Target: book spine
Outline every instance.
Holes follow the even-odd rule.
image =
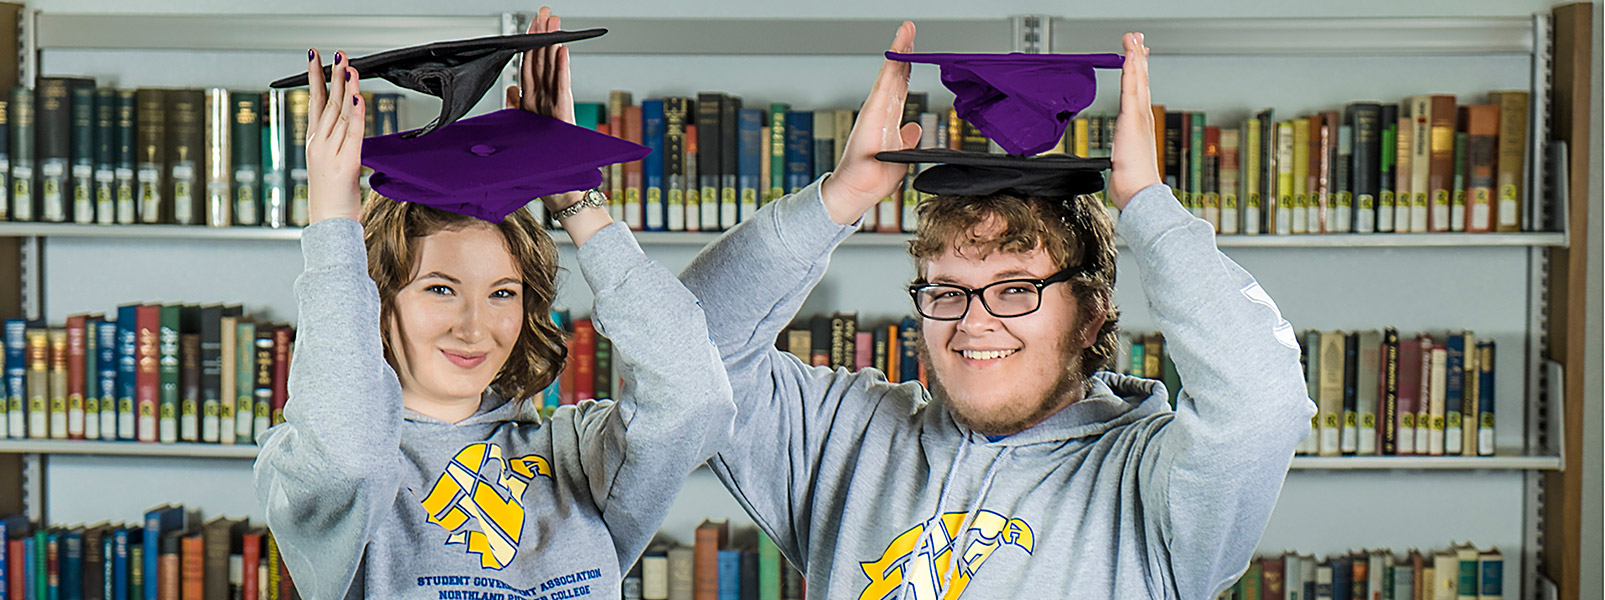
[[[1465,232],[1467,222],[1467,158],[1468,136],[1464,129],[1466,125],[1465,107],[1461,107],[1458,125],[1461,129],[1454,134],[1453,153],[1453,168],[1450,198],[1449,230],[1455,232]]]
[[[1205,221],[1211,224],[1216,233],[1220,233],[1222,229],[1219,198],[1220,192],[1220,183],[1219,179],[1221,156],[1220,127],[1210,126],[1203,130],[1203,155],[1199,172],[1201,205]]]
[[[636,221],[644,230],[659,231],[666,229],[665,192],[667,188],[665,178],[669,157],[666,146],[666,99],[649,99],[643,101],[639,109],[644,143],[651,150],[640,168],[644,182],[644,199],[626,206],[626,214],[641,213],[642,217]]]
[[[261,203],[263,211],[263,224],[269,227],[280,228],[289,225],[290,193],[287,184],[288,161],[286,155],[287,142],[284,129],[287,98],[287,91],[275,90],[264,94],[259,126],[261,165]],[[399,94],[379,94],[376,104],[382,131],[387,127],[393,129],[399,128]]]
[[[1411,166],[1411,202],[1410,231],[1416,233],[1431,232],[1431,209],[1433,201],[1433,165],[1434,147],[1444,145],[1452,154],[1452,125],[1447,129],[1449,138],[1439,142],[1434,139],[1434,132],[1439,116],[1434,113],[1434,103],[1431,96],[1415,96],[1413,100],[1413,122]]]
[[[683,161],[684,180],[686,184],[685,195],[684,230],[690,232],[702,231],[702,192],[698,180],[700,169],[699,127],[692,123],[686,125]]]
[[[769,120],[770,134],[769,138],[770,164],[769,192],[764,201],[765,205],[786,195],[788,114],[790,105],[782,103],[774,103],[770,104]]]
[[[67,358],[68,352],[67,335],[65,329],[48,329],[49,356],[48,399],[49,405],[49,437],[53,439],[69,439],[67,394],[68,380]]]
[[[102,225],[110,225],[116,223],[117,114],[119,106],[118,92],[113,87],[98,88],[96,95],[95,149],[93,198],[95,206],[95,222]]]
[[[1380,105],[1368,103],[1351,105],[1353,142],[1350,166],[1355,211],[1354,224],[1355,233],[1373,233],[1379,231],[1378,217],[1380,189],[1380,171],[1382,138]]]
[[[201,172],[204,168],[203,154],[206,142],[204,112],[206,104],[205,91],[186,89],[169,91],[166,118],[168,124],[167,169],[168,195],[171,199],[173,222],[183,225],[203,224],[207,219],[201,200],[204,176]]]
[[[186,325],[179,334],[180,390],[179,415],[179,440],[185,442],[200,442],[201,364],[200,333],[191,331]],[[196,307],[185,307],[186,314]]]
[[[118,90],[116,106],[114,187],[115,219],[116,224],[134,224],[138,219],[139,200],[136,173],[138,152],[136,118],[137,108],[137,99],[136,92],[132,90]]]
[[[614,215],[618,220],[625,221],[630,229],[639,231],[642,227],[639,195],[633,207],[628,202],[628,194],[626,190],[625,164],[616,163],[607,167],[608,171],[609,193],[610,203],[619,202],[621,215]],[[609,93],[607,109],[611,134],[618,138],[641,143],[641,135],[638,131],[631,137],[627,120],[627,108],[634,104],[630,91],[614,90]],[[644,160],[654,160],[657,155],[649,154]],[[639,165],[641,161],[632,161],[632,164]]]
[[[65,367],[66,436],[70,439],[85,439],[85,410],[84,406],[85,388],[86,331],[87,319],[86,315],[72,315],[67,318],[65,333],[66,350],[64,358]]]
[[[1358,389],[1359,363],[1359,332],[1349,332],[1343,336],[1343,359],[1342,394],[1343,418],[1340,443],[1341,454],[1353,455],[1359,452],[1359,415],[1360,411]]]
[[[813,170],[812,161],[812,135],[813,113],[806,111],[791,111],[786,114],[785,133],[785,157],[786,193],[795,194],[812,181]]]
[[[1242,151],[1241,144],[1241,129],[1232,128],[1221,131],[1219,177],[1220,232],[1224,234],[1236,234],[1241,231],[1242,219],[1239,203],[1241,185],[1240,180]]]
[[[684,162],[686,143],[685,137],[689,105],[689,99],[677,97],[664,98],[664,140],[663,144],[664,200],[662,207],[663,215],[659,228],[671,231],[684,231],[686,217],[685,192],[689,184]],[[653,229],[649,203],[648,230]]]
[[[235,340],[236,350],[232,359],[235,363],[235,423],[236,441],[248,442],[252,439],[253,431],[256,421],[256,368],[257,352],[256,348],[257,336],[256,327],[253,322],[242,318],[237,324]]]
[[[1481,456],[1491,456],[1495,454],[1495,397],[1494,388],[1495,380],[1494,371],[1496,354],[1494,340],[1482,340],[1477,345],[1478,361],[1478,424],[1477,453]]]
[[[1294,232],[1294,215],[1300,212],[1296,205],[1294,183],[1295,179],[1294,166],[1296,140],[1294,136],[1294,123],[1284,121],[1276,124],[1275,156],[1275,226],[1272,232],[1277,235],[1288,235]]]
[[[739,111],[739,130],[738,134],[739,154],[738,175],[739,199],[736,221],[743,221],[751,217],[759,205],[760,186],[767,186],[766,182],[760,182],[763,147],[767,147],[767,140],[763,139],[762,123],[764,119],[763,110],[744,108]]]
[[[63,222],[68,220],[70,183],[68,176],[70,163],[71,129],[71,92],[68,79],[53,77],[39,78],[35,94],[35,109],[37,113],[37,138],[38,182],[41,205],[41,220],[48,222]]]
[[[697,144],[696,154],[699,195],[697,208],[699,215],[698,230],[719,231],[720,204],[722,180],[724,93],[698,93],[696,109]]]
[[[1378,113],[1378,124],[1379,132],[1377,152],[1378,162],[1376,177],[1377,202],[1376,231],[1382,233],[1394,233],[1396,208],[1395,187],[1395,167],[1397,158],[1398,112],[1398,104],[1385,104],[1380,106]]]
[[[1494,215],[1496,186],[1503,169],[1497,169],[1496,154],[1500,146],[1498,140],[1501,117],[1500,107],[1496,105],[1470,106],[1467,111],[1467,220],[1465,227],[1467,232],[1482,233],[1496,230]]]
[[[158,442],[158,407],[160,395],[161,371],[161,359],[159,339],[160,331],[160,306],[141,304],[138,308],[138,371],[136,392],[138,440],[142,442]]]
[[[139,353],[137,318],[139,305],[123,305],[118,308],[117,329],[118,370],[117,377],[117,439],[122,440],[137,440],[137,415],[136,406]]]
[[[1499,232],[1517,232],[1523,230],[1523,216],[1525,212],[1525,188],[1527,137],[1528,133],[1529,93],[1525,91],[1500,91],[1493,100],[1499,107],[1499,120],[1495,163],[1497,167],[1496,186],[1498,199],[1495,228]]]
[[[229,92],[230,104],[232,108],[230,140],[233,183],[231,193],[233,201],[233,215],[237,224],[252,226],[262,224],[262,210],[260,194],[261,170],[262,165],[260,116],[262,96],[259,92]]]
[[[1464,334],[1457,333],[1447,336],[1445,344],[1445,355],[1443,403],[1444,423],[1444,455],[1463,455],[1464,440],[1463,422],[1465,367],[1466,363],[1467,339]]]
[[[163,443],[172,443],[178,441],[178,417],[180,394],[179,315],[180,307],[176,305],[162,305],[160,309],[159,340],[159,370],[160,386],[158,411],[159,419],[158,440]]]
[[[1411,98],[1407,98],[1400,104],[1395,135],[1395,213],[1393,223],[1395,233],[1409,233],[1412,229],[1411,221],[1414,199],[1413,189],[1414,179],[1414,153],[1416,130],[1416,105]]]
[[[10,198],[12,187],[11,175],[12,171],[11,151],[12,147],[12,128],[10,116],[12,109],[11,95],[0,95],[0,221],[12,220]]]
[[[19,86],[13,89],[9,109],[10,166],[11,194],[10,220],[24,222],[36,220],[34,188],[35,131],[34,118],[34,90]]]
[[[120,362],[118,334],[118,324],[114,321],[102,321],[97,324],[98,350],[98,385],[94,392],[99,396],[99,413],[95,416],[99,421],[100,439],[110,441],[118,439],[118,391],[117,387]]]
[[[165,139],[167,135],[166,114],[167,98],[164,90],[145,88],[136,91],[136,113],[137,135],[135,151],[138,188],[138,222],[148,224],[168,222],[172,209],[164,198],[165,184],[164,169],[167,163]]]
[[[1429,96],[1430,108],[1428,158],[1428,191],[1431,203],[1428,230],[1435,232],[1450,231],[1452,184],[1454,168],[1454,154],[1456,123],[1456,107],[1454,95],[1439,95]]]
[[[222,334],[221,330],[222,310],[220,306],[213,305],[203,308],[200,315],[199,352],[200,442],[218,443],[220,439],[220,421],[222,358]]]
[[[740,140],[742,126],[741,122],[742,98],[734,96],[723,96],[721,101],[719,170],[720,182],[718,230],[728,229],[740,222],[741,159]],[[705,221],[704,225],[712,229],[712,224]]]
[[[255,419],[253,431],[264,431],[271,426],[271,411],[273,398],[274,356],[274,327],[264,325],[256,328],[256,336],[254,343],[253,413]]]
[[[80,224],[93,224],[96,219],[95,185],[97,104],[97,92],[92,80],[80,80],[71,90],[72,114],[72,160],[70,168],[72,208],[73,221]]]
[[[1352,165],[1353,161],[1354,130],[1352,118],[1337,126],[1335,158],[1331,163],[1332,167],[1330,187],[1334,208],[1335,233],[1356,233],[1356,221],[1358,217],[1354,199]]]
[[[270,403],[270,425],[277,425],[284,422],[284,409],[288,399],[287,384],[291,354],[293,347],[294,329],[286,325],[274,328],[272,334],[273,364]],[[257,431],[265,431],[268,427],[259,427]]]
[[[288,133],[284,142],[287,146],[285,158],[289,204],[289,225],[303,227],[309,223],[308,206],[309,189],[305,149],[305,143],[308,131],[309,108],[310,96],[308,91],[303,89],[287,90],[285,97],[285,127]]]

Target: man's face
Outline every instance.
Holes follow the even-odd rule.
[[[1101,315],[1088,319],[1081,314],[1068,283],[1055,283],[1041,289],[1041,305],[1034,313],[1008,318],[995,317],[984,308],[979,296],[972,297],[966,316],[956,321],[922,320],[922,353],[931,370],[932,392],[943,398],[958,421],[976,432],[991,435],[1014,434],[1037,423],[1081,397],[1082,381],[1080,355],[1093,342],[1104,320]],[[976,289],[999,280],[1045,278],[1057,271],[1048,254],[1040,248],[1027,253],[993,252],[980,259],[972,248],[962,257],[951,248],[926,263],[926,282],[950,284]]]

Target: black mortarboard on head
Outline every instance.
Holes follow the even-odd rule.
[[[1110,159],[1057,155],[1029,156],[1055,147],[1075,115],[1092,103],[1096,90],[1095,68],[1120,68],[1124,57],[1114,54],[912,54],[886,52],[887,59],[940,65],[943,84],[955,94],[954,111],[1010,154],[991,154],[932,148],[878,153],[877,159],[888,162],[931,164],[912,182],[915,189],[925,193],[952,195],[983,195],[1003,191],[1029,196],[1060,198],[1104,190],[1103,172],[1111,167]]]
[[[404,88],[442,98],[441,114],[425,127],[406,134],[409,138],[427,134],[464,117],[495,83],[500,73],[510,59],[520,53],[552,45],[594,38],[607,33],[605,28],[570,32],[566,31],[499,36],[440,42],[386,51],[349,60],[349,64],[365,79],[378,77]],[[302,73],[275,81],[269,86],[276,89],[308,85],[308,75]],[[325,77],[330,75],[330,66],[324,66]]]

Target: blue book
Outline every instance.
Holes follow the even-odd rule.
[[[1483,597],[1491,597],[1498,598],[1503,596],[1502,584],[1503,574],[1503,567],[1502,554],[1495,550],[1482,552],[1479,557],[1478,566],[1480,573],[1479,589],[1478,594]]]
[[[1331,560],[1332,576],[1331,593],[1333,599],[1348,599],[1352,597],[1353,575],[1352,559],[1346,557],[1341,558],[1335,558]]]
[[[1466,336],[1460,333],[1452,333],[1445,341],[1446,358],[1445,407],[1445,454],[1451,455],[1464,453],[1463,442],[1464,438],[1463,419],[1467,406],[1464,392],[1466,347]],[[1470,454],[1475,455],[1475,449]]]
[[[645,190],[645,198],[643,202],[643,229],[647,230],[660,231],[666,229],[666,210],[664,198],[665,176],[665,164],[664,139],[666,127],[664,116],[664,101],[660,98],[642,100],[642,134],[643,144],[651,151],[642,161],[643,186]]]
[[[114,530],[107,530],[101,541],[102,546],[100,567],[102,571],[101,576],[102,587],[98,597],[102,600],[112,600],[114,592],[114,572],[112,559],[115,547],[114,540],[111,534]]]
[[[61,532],[60,555],[60,561],[58,566],[60,594],[59,599],[64,600],[83,600],[83,533],[82,529],[74,529]]]
[[[139,304],[118,306],[117,333],[117,346],[118,358],[116,392],[117,390],[117,440],[135,440],[136,435],[134,403],[137,385],[137,315]]]
[[[919,337],[919,322],[912,317],[904,317],[899,326],[900,339],[899,382],[911,382],[918,381],[919,377],[918,347]]]
[[[36,548],[36,537],[29,536],[23,540],[23,555],[25,579],[23,583],[24,590],[24,599],[18,600],[28,600],[37,596],[37,583],[39,579],[37,573],[39,565]]]
[[[785,169],[787,193],[794,194],[813,181],[813,113],[809,111],[791,111],[786,114],[785,135]]]
[[[1494,451],[1495,400],[1494,391],[1495,341],[1491,340],[1478,341],[1477,348],[1479,353],[1478,368],[1479,387],[1478,408],[1478,455],[1493,455]]]
[[[157,584],[158,560],[161,552],[160,543],[162,536],[168,532],[185,528],[185,515],[182,505],[164,505],[152,509],[145,514],[143,544],[144,548],[143,565],[144,580],[142,588],[144,600],[157,600],[158,588]]]
[[[4,369],[5,373],[5,409],[4,413],[7,421],[7,435],[11,438],[26,438],[25,414],[23,410],[23,399],[26,393],[26,368],[24,355],[26,343],[26,322],[21,319],[10,319],[5,322],[4,338],[5,342]]]
[[[111,593],[107,596],[107,600],[129,600],[129,583],[131,575],[129,565],[129,553],[131,528],[119,526],[111,537],[113,548],[112,552],[108,554],[112,575],[108,580],[111,584]]]
[[[763,138],[762,127],[765,115],[763,110],[742,108],[738,114],[738,222],[747,220],[757,209],[761,195],[762,151],[767,140]]]
[[[39,572],[43,580],[44,590],[41,600],[61,600],[61,572],[63,552],[63,532],[58,529],[52,529],[46,534],[44,546],[45,551],[40,554],[43,564]],[[47,575],[52,569],[56,571],[57,577],[52,579]]]
[[[97,324],[97,351],[99,355],[97,362],[96,386],[90,389],[99,397],[99,413],[101,440],[116,440],[116,406],[119,360],[117,336],[117,323],[113,321],[102,321]]]
[[[741,566],[741,551],[734,549],[719,549],[718,554],[718,600],[740,600],[741,582],[740,574]]]

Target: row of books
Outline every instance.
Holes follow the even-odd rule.
[[[1402,558],[1389,549],[1362,550],[1323,558],[1295,552],[1254,558],[1244,576],[1218,597],[1223,600],[1498,600],[1503,598],[1504,555],[1496,548],[1479,551],[1476,546],[1468,543],[1425,554],[1413,548]]]
[[[802,600],[806,587],[802,575],[782,556],[773,541],[755,528],[737,531],[733,537],[727,521],[705,520],[696,528],[694,546],[684,546],[668,541],[655,541],[627,574],[623,583],[623,597],[627,600],[699,600],[705,598],[752,600]]]
[[[168,443],[185,442],[253,444],[256,435],[282,420],[295,330],[291,326],[246,315],[239,305],[126,304],[118,307],[114,320],[103,314],[72,314],[60,328],[14,318],[6,321],[3,342],[6,397],[0,412],[0,438],[119,440]]]
[[[142,523],[102,523],[56,527],[36,526],[20,515],[0,519],[0,598],[84,600],[286,600],[299,598],[273,537],[265,527],[252,526],[247,520],[218,516],[203,523],[198,512],[185,512],[183,505],[162,505],[147,512]]]
[[[857,370],[872,368],[879,370],[893,383],[912,381],[927,382],[926,368],[919,359],[918,344],[920,332],[919,321],[911,316],[894,323],[860,328],[856,312],[839,312],[833,314],[811,316],[805,323],[787,329],[777,341],[777,348],[792,353],[808,365]]]
[[[1245,121],[1217,128],[1202,112],[1166,111],[1162,105],[1154,108],[1164,179],[1184,205],[1224,234],[1515,232],[1523,230],[1529,95],[1528,91],[1488,91],[1485,104],[1458,104],[1454,94],[1413,95],[1396,102],[1355,101],[1336,109],[1278,120],[1273,109],[1264,109]]]
[[[0,102],[0,220],[104,224],[162,224],[278,227],[307,225],[307,175],[304,150],[309,93],[306,89],[265,92],[220,89],[117,89],[83,77],[41,77],[36,88],[17,87]],[[367,112],[369,134],[395,133],[399,128],[400,94],[364,94],[373,109]]]
[[[1308,331],[1301,338],[1308,391],[1318,408],[1309,436],[1296,451],[1300,454],[1328,456],[1353,455],[1413,455],[1490,456],[1495,454],[1495,341],[1477,338],[1472,331],[1453,331],[1435,341],[1434,336],[1423,333],[1414,338],[1403,338],[1394,327],[1378,331]]]

